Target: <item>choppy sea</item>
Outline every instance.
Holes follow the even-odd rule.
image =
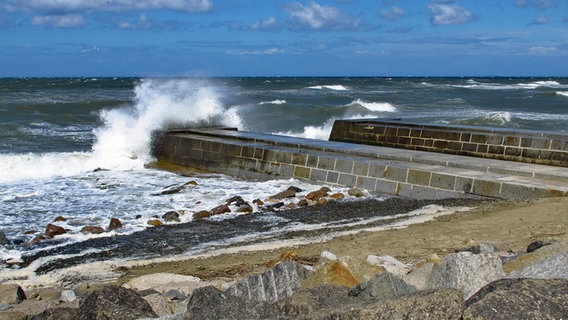
[[[197,174],[187,177],[146,167],[153,160],[149,152],[152,131],[173,127],[194,126],[229,126],[244,130],[327,140],[334,120],[350,118],[398,118],[421,123],[445,123],[567,132],[568,126],[568,78],[321,78],[255,77],[248,78],[0,78],[0,228],[11,243],[0,246],[0,262],[15,262],[24,255],[96,237],[131,233],[147,228],[147,220],[172,210],[183,212],[181,222],[191,221],[193,212],[210,209],[236,194],[248,201],[278,193],[292,184],[310,192],[321,187],[294,180],[259,182],[244,181],[217,174]],[[67,218],[59,225],[69,230],[66,234],[36,245],[29,245],[30,240],[44,232],[46,226],[59,216]],[[111,217],[120,218],[125,228],[99,235],[84,235],[79,230],[86,225],[108,226]],[[198,184],[177,194],[155,196],[170,186],[183,184],[194,179]],[[232,219],[236,213],[228,213],[214,219]]]

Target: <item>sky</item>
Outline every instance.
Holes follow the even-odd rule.
[[[568,76],[568,0],[151,0],[0,0],[0,77],[119,76]]]

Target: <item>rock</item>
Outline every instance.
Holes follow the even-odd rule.
[[[193,214],[193,219],[202,219],[211,217],[212,215],[209,211],[205,210],[201,210],[203,211],[199,211]]]
[[[11,304],[9,305],[17,304],[28,298],[27,297],[23,289],[19,285],[15,284],[0,284],[0,304]]]
[[[226,200],[225,204],[228,205],[234,205],[238,207],[243,205],[248,204],[241,196],[234,196]]]
[[[529,244],[526,250],[526,253],[531,253],[539,249],[544,246],[549,245],[552,243],[550,242],[536,241]]]
[[[153,194],[151,195],[157,196],[164,195],[168,195],[175,194],[181,192],[184,188],[184,186],[168,186],[163,190],[159,192]]]
[[[10,243],[10,242],[5,235],[5,234],[1,229],[0,231],[0,245],[5,245]]]
[[[303,280],[308,276],[309,272],[305,267],[298,263],[294,262],[282,262],[263,273],[246,277],[238,281],[225,292],[231,295],[241,297],[257,301],[261,301],[274,302],[292,295],[301,285]]]
[[[441,262],[441,258],[435,253],[432,254],[426,258],[426,261],[435,265],[439,264]]]
[[[59,307],[55,308],[50,308],[45,310],[39,314],[27,317],[28,320],[74,320],[79,319],[80,315],[78,308],[63,307]]]
[[[385,271],[385,269],[381,267],[372,265],[364,260],[348,257],[335,260],[323,260],[321,264],[316,266],[313,274],[303,282],[302,287],[316,287],[325,284],[329,284],[348,287],[350,288],[362,282],[370,280],[377,274]]]
[[[309,201],[306,199],[302,199],[298,202],[298,206],[307,206],[309,205]]]
[[[462,292],[464,300],[468,298],[482,287],[488,283],[504,277],[505,276],[499,255],[491,253],[473,254],[469,252],[460,252],[452,254],[439,264],[434,267],[427,286],[432,289],[441,288],[455,288]]]
[[[366,196],[366,192],[360,189],[354,188],[352,188],[348,190],[348,195],[355,197],[362,197]]]
[[[179,213],[175,211],[169,211],[162,215],[162,219],[163,219],[167,222],[180,222],[179,215]]]
[[[27,244],[31,246],[39,244],[42,240],[43,241],[47,239],[45,236],[39,235],[37,236],[36,236],[27,243]]]
[[[523,278],[546,279],[568,279],[568,252],[560,254],[547,257],[521,269],[512,272],[507,276],[510,278]]]
[[[239,207],[238,206],[237,212],[240,213],[252,213],[254,210],[248,203]]]
[[[122,228],[123,226],[120,220],[116,218],[111,218],[108,228],[109,232],[110,231]]]
[[[385,255],[381,256],[370,255],[366,257],[366,260],[369,264],[378,266],[384,268],[388,272],[400,277],[404,276],[410,271],[410,267],[391,256]]]
[[[224,204],[222,205],[220,205],[214,208],[209,211],[211,215],[212,216],[231,212],[231,210],[228,205]]]
[[[195,186],[199,185],[197,181],[193,180],[192,180],[190,181],[189,181],[185,183],[184,182],[184,186],[188,186],[191,185]]]
[[[157,226],[162,226],[163,224],[160,220],[154,219],[150,219],[152,220],[148,220],[147,223],[148,225],[156,227]]]
[[[53,221],[54,222],[63,222],[67,220],[67,219],[62,216],[60,216],[56,217]]]
[[[490,244],[481,243],[470,247],[466,250],[468,251],[475,254],[484,253],[492,253],[497,252],[500,250],[494,246]]]
[[[320,205],[324,204],[328,202],[328,199],[324,197],[319,198],[317,200],[317,204]]]
[[[338,257],[334,254],[328,251],[323,251],[320,253],[320,257],[323,259],[333,261],[338,260]]]
[[[259,199],[255,199],[254,201],[253,199],[253,204],[256,204],[258,206],[263,206],[264,204],[264,202],[263,201]]]
[[[330,194],[330,198],[337,200],[344,199],[345,197],[346,196],[342,193],[335,193],[331,195]]]
[[[348,287],[329,285],[323,285],[312,288],[304,288],[300,289],[293,295],[276,303],[276,307],[281,318],[287,317],[291,319],[304,319],[317,318],[317,315],[321,315],[327,311],[333,310],[340,305],[345,305],[348,298]]]
[[[96,289],[84,300],[79,309],[80,313],[79,319],[113,319],[120,320],[156,317],[157,315],[146,301],[138,294],[135,291],[114,285],[106,285]]]
[[[155,294],[150,294],[143,297],[144,300],[149,304],[152,309],[157,315],[161,317],[162,316],[171,315],[172,311],[167,299],[160,294],[158,293],[153,293]]]
[[[196,288],[211,284],[209,283],[202,282],[199,278],[191,276],[171,273],[152,273],[154,274],[145,275],[134,278],[127,282],[127,285],[131,288],[137,291],[142,291],[152,289],[160,293],[170,290],[176,289],[177,290],[182,290],[186,295],[190,295]]]
[[[528,267],[532,265],[548,258],[549,257],[560,254],[568,254],[568,242],[555,242],[548,245],[541,247],[537,250],[527,254],[519,255],[516,259],[512,259],[503,264],[503,268],[506,273],[510,274],[515,271]]]
[[[319,189],[320,190],[310,192],[306,195],[306,199],[314,201],[316,201],[321,198],[324,197],[328,196],[328,195],[331,190],[327,187],[323,187]]]
[[[299,188],[291,186],[292,187],[290,187],[284,191],[283,191],[271,196],[269,196],[269,199],[280,200],[286,198],[290,198],[295,197],[297,192],[301,192],[302,190]]]
[[[174,300],[183,300],[187,299],[187,295],[183,292],[179,290],[171,289],[173,290],[168,290],[164,292],[163,293],[162,295],[166,298],[173,301]]]
[[[560,319],[565,318],[568,313],[568,280],[564,279],[552,279],[548,280],[538,279],[502,279],[491,283],[485,286],[465,302],[465,307],[463,319]]]
[[[84,226],[80,231],[81,233],[86,234],[99,234],[104,233],[104,229],[102,227],[96,226]]]
[[[72,302],[76,300],[77,300],[77,296],[76,296],[74,291],[72,290],[62,290],[60,294],[60,300],[66,302]]]
[[[406,283],[415,287],[419,290],[425,290],[427,287],[427,281],[431,274],[434,267],[434,263],[427,262],[415,268],[409,273],[404,276],[403,279]]]
[[[66,231],[63,227],[62,227],[52,224],[48,224],[45,231],[45,236],[48,238],[53,238],[54,236],[61,235],[67,232]]]
[[[349,290],[348,296],[365,297],[372,297],[383,300],[392,299],[415,292],[416,288],[413,286],[409,285],[400,278],[388,272],[384,272],[377,275],[369,281],[361,283]]]
[[[202,320],[226,318],[227,319],[272,319],[276,318],[276,312],[275,308],[266,302],[261,301],[257,302],[240,297],[232,295],[217,289],[212,286],[208,286],[196,290],[192,295],[189,300],[183,320]]]

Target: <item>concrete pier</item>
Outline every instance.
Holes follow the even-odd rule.
[[[378,193],[416,198],[480,197],[490,197],[506,199],[527,199],[568,195],[568,169],[564,167],[506,160],[482,158],[453,154],[343,142],[315,140],[242,131],[228,128],[208,129],[181,129],[164,132],[156,136],[153,152],[158,159],[175,164],[220,173],[247,180],[264,180],[284,178],[307,180],[332,186],[337,185],[361,188]]]

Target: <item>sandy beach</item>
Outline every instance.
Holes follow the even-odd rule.
[[[283,256],[284,259],[296,258],[307,263],[315,263],[322,251],[329,251],[339,256],[365,257],[370,254],[379,255],[390,255],[405,263],[416,264],[425,260],[434,253],[442,258],[446,255],[473,243],[489,243],[504,251],[523,252],[529,243],[539,240],[548,241],[568,241],[567,223],[568,219],[568,198],[548,198],[527,201],[508,201],[484,203],[471,210],[437,218],[432,221],[412,225],[405,228],[372,232],[363,232],[353,235],[339,237],[323,242],[302,244],[262,250],[262,246],[244,251],[222,254],[214,256],[184,259],[162,262],[151,262],[143,264],[118,267],[123,274],[116,282],[122,283],[136,276],[160,272],[168,272],[196,276],[204,280],[219,279],[234,279],[251,273],[263,271]]]

